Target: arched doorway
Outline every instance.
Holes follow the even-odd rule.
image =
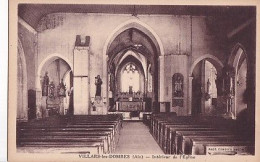
[[[247,109],[247,98],[248,94],[247,87],[248,81],[247,83],[248,76],[247,78],[248,70],[248,65],[246,52],[241,44],[237,44],[234,48],[228,61],[229,66],[233,67],[235,71],[235,90],[234,99],[232,107],[232,111],[236,119],[236,117],[242,112]]]
[[[201,58],[203,59],[197,61],[195,66],[192,66],[192,71],[190,79],[191,77],[192,79],[190,84],[191,90],[191,115],[216,115],[220,114],[225,113],[225,110],[222,105],[220,91],[220,84],[218,84],[219,79],[221,75],[221,72],[223,65],[219,60],[213,57],[211,58]]]
[[[54,56],[47,59],[47,57],[40,65],[38,72],[40,88],[38,88],[37,99],[41,101],[38,102],[36,114],[38,118],[51,116],[54,115],[64,115],[69,113],[73,114],[73,98],[71,94],[71,90],[73,86],[73,77],[71,65],[66,61],[62,58],[58,56]]]
[[[113,41],[111,41],[106,54],[107,54],[108,58],[107,64],[109,80],[108,84],[109,104],[110,110],[115,110],[116,103],[121,92],[126,91],[127,88],[123,89],[121,82],[122,82],[122,76],[124,75],[124,71],[128,71],[125,68],[131,67],[133,72],[136,71],[136,75],[139,79],[138,87],[130,87],[134,90],[138,89],[138,96],[141,100],[145,102],[145,106],[144,110],[151,111],[153,106],[158,102],[159,90],[158,92],[159,86],[158,63],[158,59],[160,54],[160,50],[158,48],[158,43],[153,41],[155,39],[150,37],[147,33],[147,29],[143,31],[136,27],[141,25],[135,23],[134,27],[128,28],[115,36]],[[129,87],[128,88],[128,92],[130,92]],[[141,28],[144,29],[143,25]],[[134,71],[133,66],[135,69]]]

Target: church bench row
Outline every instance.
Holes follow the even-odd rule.
[[[34,142],[44,142],[42,141],[48,142],[52,142],[51,138],[47,138],[48,140],[46,141],[46,138],[40,138],[43,136],[45,137],[50,136],[56,136],[56,140],[57,144],[65,137],[71,142],[79,142],[83,140],[87,140],[89,138],[93,139],[94,140],[99,140],[95,142],[100,142],[100,146],[104,147],[104,153],[108,153],[113,151],[116,144],[115,134],[114,136],[113,131],[111,128],[101,128],[103,129],[97,128],[91,128],[79,130],[77,127],[74,131],[73,129],[67,130],[61,130],[63,129],[58,130],[52,129],[54,130],[49,129],[41,130],[34,129],[36,130],[21,130],[20,133],[19,144],[21,144],[20,142],[29,142],[23,140],[28,140],[32,142],[32,139],[34,139]],[[100,141],[100,136],[103,137],[103,141]],[[86,139],[81,139],[83,135]],[[31,138],[30,140],[30,137],[35,137],[36,135],[36,138]],[[28,138],[23,138],[23,137],[27,137]],[[73,136],[73,138],[70,137]]]
[[[153,129],[153,134],[156,140],[158,140],[161,145],[162,137],[163,136],[165,136],[166,129],[164,128],[167,128],[166,125],[184,125],[184,124],[188,126],[189,128],[189,125],[195,125],[192,127],[196,127],[195,123],[196,125],[197,123],[198,127],[205,126],[209,127],[209,125],[204,122],[200,122],[196,119],[191,118],[186,116],[182,116],[177,118],[174,116],[172,118],[168,118],[168,117],[164,115],[164,118],[158,118],[152,121],[153,125],[152,127]],[[176,120],[177,119],[179,120]]]
[[[101,142],[97,141],[91,142],[37,142],[33,141],[35,142],[25,142],[20,146],[16,147],[18,148],[18,152],[31,153],[76,153],[80,153],[99,154],[103,154],[104,152],[104,147]]]
[[[110,130],[112,131],[112,135],[115,135],[117,133],[115,129],[114,125],[87,125],[89,126],[79,127],[72,127],[68,126],[62,127],[47,127],[43,128],[45,127],[35,128],[20,128],[20,130],[21,132],[26,131],[28,132],[33,131],[95,131]]]
[[[77,128],[97,128],[108,127],[112,127],[116,131],[120,131],[121,127],[121,123],[116,121],[101,121],[103,122],[97,121],[90,121],[92,122],[80,123],[72,124],[72,123],[65,125],[57,125],[53,126],[45,125],[36,126],[28,125],[20,125],[19,128],[20,130],[29,129],[27,130],[34,129],[57,129],[64,128],[62,129]]]
[[[93,133],[100,132],[109,132],[109,137],[111,137],[107,139],[111,140],[106,142],[106,143],[110,143],[114,145],[117,143],[118,139],[118,132],[115,132],[115,131],[111,126],[107,127],[102,126],[104,127],[102,128],[94,128],[96,127],[88,128],[49,128],[41,129],[43,128],[37,129],[39,128],[31,129],[21,129],[20,132],[21,135],[19,136],[24,136],[24,133],[22,132],[26,132],[28,137],[28,133],[35,135],[44,134],[46,133],[44,132],[51,132],[53,136],[54,133],[60,133],[60,134],[64,132],[64,134],[67,134],[72,133],[81,135],[82,134],[86,134],[90,132],[95,132]],[[78,136],[77,139],[79,138]],[[74,138],[76,138],[75,136]]]
[[[226,132],[218,130],[214,130],[210,131],[206,130],[195,130],[197,131],[191,130],[178,130],[176,131],[175,140],[175,149],[177,153],[181,154],[183,153],[188,154],[191,152],[184,151],[184,146],[186,142],[186,140],[190,140],[190,138],[197,137],[197,136],[204,137],[236,137],[233,133],[229,132]]]
[[[193,125],[197,124],[198,125],[205,126],[209,127],[210,126],[207,122],[203,121],[200,121],[200,120],[196,118],[192,118],[188,116],[183,116],[177,117],[171,116],[171,118],[169,118],[169,116],[162,115],[164,116],[162,117],[153,118],[151,124],[152,122],[151,128],[152,133],[156,139],[159,138],[160,134],[162,134],[163,131],[164,133],[164,126],[165,124],[169,125],[170,124],[179,125],[183,125],[185,123],[187,125]]]
[[[164,149],[166,153],[174,154],[178,153],[175,148],[176,148],[175,142],[176,143],[175,139],[176,135],[176,131],[186,130],[190,130],[195,132],[198,131],[203,131],[201,130],[210,131],[216,131],[216,129],[214,128],[210,128],[201,126],[201,127],[194,128],[193,125],[180,125],[176,126],[171,126],[165,130],[167,130],[165,137],[164,135],[164,142],[163,149]]]
[[[212,127],[208,125],[208,126],[204,124],[200,125],[199,124],[195,122],[191,124],[188,123],[190,122],[186,122],[184,123],[178,123],[174,124],[170,123],[169,125],[164,123],[160,123],[164,126],[161,126],[162,127],[158,132],[160,131],[162,132],[157,135],[159,136],[158,140],[157,140],[162,149],[167,153],[179,153],[177,152],[176,151],[176,142],[174,139],[174,138],[176,135],[176,131],[181,130],[188,130],[199,131],[203,130],[208,131],[216,131],[217,129]],[[160,124],[159,123],[159,127],[160,129]],[[161,131],[162,130],[163,130],[165,131]],[[195,124],[197,125],[194,125]]]
[[[207,135],[209,136],[201,135],[196,135],[190,136],[186,135],[182,137],[183,139],[182,143],[180,144],[181,148],[177,148],[180,154],[190,154],[197,155],[206,154],[207,147],[210,146],[218,147],[221,146],[227,148],[234,148],[237,146],[244,147],[244,149],[242,153],[250,153],[251,145],[252,147],[252,142],[246,140],[235,135],[227,135],[224,134],[220,135]]]
[[[23,125],[32,126],[48,126],[50,127],[55,126],[66,125],[72,123],[72,124],[76,122],[77,123],[81,121],[95,122],[99,121],[100,122],[120,122],[122,118],[122,115],[118,114],[111,114],[107,115],[83,115],[65,116],[53,116],[45,118],[39,119],[34,119],[28,122],[19,122],[18,121],[17,126],[25,126]]]
[[[73,147],[75,151],[78,145],[81,152],[84,147],[86,151],[92,153],[111,153],[114,151],[119,138],[119,132],[121,128],[121,117],[108,118],[105,116],[101,120],[102,122],[99,121],[99,118],[87,116],[85,117],[80,117],[83,119],[87,119],[91,118],[90,122],[86,122],[80,124],[69,122],[65,125],[58,125],[54,126],[44,125],[39,125],[23,124],[19,125],[18,130],[17,146],[23,149],[19,149],[25,151],[24,147],[30,148],[37,147],[39,152],[41,152],[40,148],[50,150],[50,148],[55,148],[58,150],[68,152],[69,150],[64,149],[60,148],[63,144],[63,147]],[[82,147],[78,144],[82,142]],[[75,148],[73,145],[75,142]],[[56,151],[52,149],[54,152]]]
[[[227,147],[232,145],[242,147],[245,149],[241,149],[246,153],[251,149],[252,143],[250,145],[246,145],[248,141],[244,139],[239,137],[234,133],[232,131],[228,131],[228,129],[222,128],[218,126],[213,124],[214,122],[219,120],[218,118],[214,118],[212,123],[211,117],[193,118],[195,117],[183,116],[179,117],[172,115],[161,114],[156,114],[151,117],[151,132],[155,139],[166,154],[183,154],[181,153],[189,154],[206,154],[207,144],[213,144],[216,146],[221,143],[221,146],[225,146]],[[198,140],[199,136],[203,142],[203,140],[210,139],[205,142],[205,144],[199,145],[195,142],[199,141],[196,141],[188,143],[184,141],[191,141],[194,139]],[[184,136],[182,131],[188,131],[192,134],[190,136]],[[223,138],[226,138],[230,140],[223,142]],[[183,140],[183,135],[185,138],[185,140]],[[186,150],[191,150],[189,151],[184,151]],[[197,150],[195,151],[190,151],[192,150]]]
[[[78,140],[90,138],[92,139],[99,138],[97,139],[101,138],[105,140],[104,142],[105,150],[107,150],[110,152],[114,150],[115,148],[116,143],[113,138],[110,131],[101,131],[83,132],[63,132],[54,131],[50,132],[27,132],[22,134],[19,138],[18,145],[22,142],[29,140],[33,140],[34,139],[40,141],[38,140],[51,139],[64,139],[62,138],[74,139]]]
[[[239,147],[242,147],[243,149],[236,152],[233,152],[233,154],[252,154],[252,147],[253,149],[252,142],[250,141],[246,141],[248,140],[238,138],[230,137],[202,137],[204,138],[198,137],[190,137],[191,143],[192,141],[191,145],[185,145],[184,150],[182,151],[188,150],[187,154],[200,155],[204,155],[207,153],[206,151],[209,146],[233,149],[235,149]],[[226,154],[227,153],[220,150],[218,153]]]

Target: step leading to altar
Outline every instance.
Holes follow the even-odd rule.
[[[123,112],[118,111],[114,112],[108,112],[108,114],[122,114],[124,122],[125,121],[139,121],[146,120],[150,120],[150,115],[151,117],[152,112],[133,112],[135,111],[129,112]]]

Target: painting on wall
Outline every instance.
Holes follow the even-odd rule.
[[[183,96],[184,98],[183,85],[184,79],[183,75],[179,73],[175,73],[172,78],[172,106],[174,107],[178,106],[183,107]]]

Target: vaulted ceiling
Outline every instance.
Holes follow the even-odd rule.
[[[130,14],[134,15],[145,14],[156,14],[179,15],[210,16],[217,17],[212,23],[218,24],[221,23],[220,21],[228,22],[232,20],[232,25],[237,26],[248,19],[255,16],[256,12],[256,7],[252,6],[205,6],[169,5],[112,5],[82,4],[19,4],[18,9],[18,14],[23,20],[36,29],[38,23],[42,17],[47,15],[51,13],[102,13],[119,14]]]
[[[134,28],[130,28],[130,29],[124,31],[115,38],[111,44],[108,50],[108,56],[113,59],[113,56],[124,50],[125,52],[130,49],[139,53],[141,53],[145,56],[150,60],[153,60],[157,51],[155,46],[151,39],[145,34],[139,30]]]

